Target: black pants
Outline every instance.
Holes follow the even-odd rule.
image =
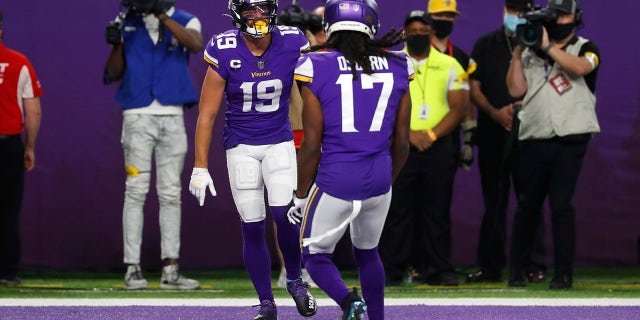
[[[4,278],[16,276],[18,264],[20,259],[20,247],[19,218],[22,201],[24,181],[24,147],[19,135],[9,137],[5,136],[0,137],[0,278]]]
[[[389,214],[386,219],[379,247],[387,277],[393,279],[402,278],[406,271],[408,261],[412,248],[412,240],[414,231],[421,233],[426,253],[429,268],[428,274],[437,274],[453,270],[450,260],[451,252],[451,233],[450,208],[453,183],[452,173],[454,165],[453,161],[451,135],[438,139],[431,148],[424,152],[411,150],[407,162],[401,171],[394,184]]]
[[[506,221],[511,182],[510,176],[516,180],[515,171],[516,166],[513,162],[515,153],[515,144],[509,148],[504,144],[510,139],[506,131],[502,141],[498,141],[493,145],[478,145],[478,160],[484,206],[484,210],[479,235],[477,258],[481,270],[490,273],[500,273],[506,265],[506,240],[507,230]],[[544,245],[544,216],[540,213],[536,226],[536,233],[533,252],[527,263],[527,271],[545,270],[546,251]],[[514,188],[516,199],[518,196],[518,189]]]
[[[541,213],[544,200],[548,195],[552,218],[552,228],[554,251],[554,266],[556,275],[572,275],[575,252],[575,211],[572,204],[572,200],[588,144],[588,136],[583,136],[579,139],[567,138],[558,138],[543,140],[529,140],[521,141],[519,147],[517,181],[519,185],[518,209],[514,218],[511,252],[511,277],[521,277],[530,254],[535,236],[535,227]]]

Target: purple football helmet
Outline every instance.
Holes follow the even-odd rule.
[[[277,10],[278,4],[278,0],[228,0],[228,7],[231,12],[231,16],[233,20],[233,25],[242,32],[254,38],[261,38],[272,32],[276,25]],[[253,26],[247,25],[247,20],[259,20],[258,18],[268,19],[269,20],[268,24],[254,22]],[[260,17],[250,14],[242,14],[247,11],[253,11],[259,13]]]
[[[375,0],[328,0],[325,6],[324,20],[323,24],[328,38],[334,31],[354,31],[364,33],[373,39],[380,26],[377,4]]]

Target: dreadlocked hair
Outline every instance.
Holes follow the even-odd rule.
[[[341,52],[350,65],[353,78],[353,80],[357,80],[356,64],[362,68],[364,73],[369,75],[374,73],[369,58],[371,56],[387,57],[397,59],[403,59],[403,58],[386,50],[386,48],[392,47],[402,42],[402,30],[393,29],[388,32],[380,39],[371,39],[366,35],[360,32],[352,31],[339,31],[332,33],[330,38],[322,44],[312,46],[308,51],[317,51],[325,49],[334,49]]]

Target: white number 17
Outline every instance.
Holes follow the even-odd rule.
[[[360,75],[360,81],[362,89],[369,90],[374,88],[374,83],[382,83],[382,89],[377,104],[371,125],[369,129],[370,132],[380,131],[390,96],[392,91],[394,79],[392,73],[375,73],[371,75],[364,74]],[[354,124],[355,117],[354,112],[354,95],[352,74],[341,74],[336,82],[341,88],[342,110],[342,132],[358,132]]]

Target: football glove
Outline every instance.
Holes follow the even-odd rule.
[[[207,188],[209,189],[211,194],[215,197],[217,194],[211,177],[207,168],[193,168],[189,186],[189,190],[198,200],[200,206],[203,206],[206,195]]]
[[[288,205],[287,218],[291,224],[300,224],[302,220],[303,216],[303,210],[306,203],[307,198],[298,198],[296,194],[296,190],[294,189],[292,199]]]
[[[464,143],[460,151],[460,166],[465,170],[469,171],[472,164],[474,160],[472,145],[475,144],[477,123],[475,120],[464,121],[461,125],[463,131],[463,135]]]

